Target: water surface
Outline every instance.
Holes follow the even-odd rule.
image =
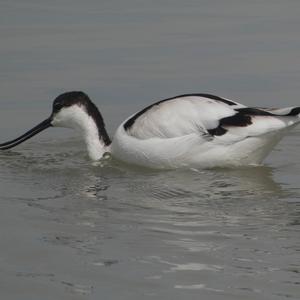
[[[300,193],[299,186],[299,129],[289,134],[260,168],[156,171],[129,167],[112,160],[104,165],[91,164],[80,140],[69,130],[52,129],[13,150],[0,153],[0,294],[3,299],[249,299],[300,299],[299,278],[300,267],[299,248]],[[111,134],[123,119],[153,101],[187,92],[210,92],[237,99],[249,105],[276,106],[299,105],[299,22],[300,4],[296,1],[184,1],[161,1],[157,3],[146,1],[112,1],[101,3],[97,1],[10,1],[1,2],[0,21],[0,85],[1,89],[0,136],[3,141],[18,135],[50,114],[51,100],[62,91],[83,89],[101,109]]]

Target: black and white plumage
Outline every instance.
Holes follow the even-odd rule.
[[[231,100],[208,94],[187,94],[159,101],[147,107],[124,121],[118,128],[112,142],[107,134],[102,116],[96,107],[86,94],[82,92],[68,92],[57,97],[53,103],[53,110],[50,117],[17,139],[0,144],[0,150],[8,149],[13,147],[41,131],[51,126],[76,128],[80,130],[86,143],[89,155],[92,160],[99,160],[105,152],[110,152],[112,156],[122,161],[132,164],[154,168],[168,168],[189,167],[202,168],[232,166],[259,165],[285,134],[300,122],[300,107],[292,107],[279,109],[251,108]]]

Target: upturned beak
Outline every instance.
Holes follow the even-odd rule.
[[[52,117],[51,116],[45,120],[25,133],[19,137],[13,140],[0,144],[0,150],[4,150],[12,148],[25,141],[39,133],[44,130],[52,126],[51,121],[52,121]]]

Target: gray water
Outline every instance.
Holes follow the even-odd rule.
[[[300,133],[298,128],[286,137],[261,167],[237,169],[155,171],[130,167],[111,161],[103,165],[91,164],[80,140],[71,130],[51,129],[11,151],[0,153],[0,299],[208,299],[300,299],[299,227],[300,223],[299,155]],[[14,137],[47,117],[50,113],[51,102],[59,93],[70,90],[84,90],[101,109],[111,134],[124,118],[154,101],[187,92],[208,92],[235,99],[252,106],[299,106],[300,58],[300,1],[239,1],[235,0],[215,1],[102,1],[0,1],[0,88],[1,92],[0,137],[3,141]]]

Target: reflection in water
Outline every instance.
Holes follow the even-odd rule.
[[[132,281],[141,278],[151,286],[158,281],[179,291],[196,291],[200,289],[208,293],[229,293],[233,291],[242,297],[250,293],[261,294],[264,289],[264,283],[273,275],[272,287],[275,292],[288,291],[290,285],[295,285],[297,281],[290,269],[299,270],[293,265],[297,242],[296,228],[298,224],[299,215],[293,208],[298,202],[288,202],[292,196],[298,197],[296,188],[293,193],[273,179],[276,169],[264,166],[260,167],[237,169],[187,170],[157,171],[133,168],[111,161],[102,167],[91,164],[85,157],[84,151],[75,151],[77,145],[74,141],[74,147],[61,143],[59,149],[53,146],[49,152],[49,144],[40,143],[34,152],[28,147],[19,152],[0,153],[2,199],[8,203],[14,201],[16,205],[24,205],[28,207],[28,218],[39,224],[44,224],[38,240],[43,245],[66,251],[75,251],[76,255],[98,275],[116,270],[123,270]],[[72,282],[65,278],[58,278],[54,271],[49,270],[52,282],[57,282],[76,294],[90,294],[94,292],[91,287],[98,284],[76,280]],[[278,259],[285,255],[285,261]],[[289,278],[288,285],[283,279]],[[30,274],[40,273],[32,271]],[[257,287],[253,292],[253,286]]]
[[[42,180],[42,186],[49,187],[49,192],[55,190],[55,194],[66,198],[70,193],[81,201],[83,198],[100,201],[109,200],[108,207],[118,209],[132,207],[138,209],[156,209],[161,213],[165,212],[178,213],[195,213],[200,208],[223,209],[251,206],[258,203],[263,206],[265,202],[291,197],[291,192],[273,179],[273,169],[265,166],[239,169],[185,170],[160,171],[132,169],[128,166],[122,165],[114,161],[110,161],[101,167],[92,165],[86,160],[83,152],[70,151],[70,142],[65,145],[61,142],[59,150],[55,147],[48,149],[51,143],[41,143],[38,151],[24,148],[22,154],[18,152],[0,152],[1,176],[9,177],[18,174],[19,183],[25,182],[33,185]]]

